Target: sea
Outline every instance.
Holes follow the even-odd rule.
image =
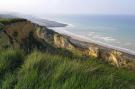
[[[135,54],[135,16],[133,15],[55,15],[57,16],[52,16],[42,17],[46,19],[52,20],[63,23],[68,24],[68,26],[66,27],[56,27],[52,29],[60,33],[65,34],[70,36],[71,35],[77,36],[80,38],[86,39],[88,41],[98,43],[102,45],[106,45],[110,47],[116,48],[126,52],[129,52]]]

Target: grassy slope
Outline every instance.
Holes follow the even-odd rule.
[[[135,74],[131,72],[122,69],[118,69],[106,64],[102,63],[101,61],[97,61],[93,59],[89,60],[83,60],[80,58],[76,59],[74,58],[72,59],[67,57],[63,57],[59,55],[54,55],[46,53],[40,52],[35,51],[30,54],[26,56],[27,55],[24,56],[22,51],[5,50],[5,51],[0,52],[0,73],[1,71],[0,78],[0,85],[1,89],[135,89]]]
[[[83,60],[87,58],[75,57],[71,54],[71,53],[64,49],[58,49],[54,48],[48,44],[43,44],[43,48],[47,50],[43,52],[40,52],[34,51],[29,54],[26,54],[26,52],[19,50],[12,49],[8,49],[4,50],[5,49],[0,49],[0,89],[135,89],[135,73],[126,70],[120,69],[115,68],[98,60],[91,59],[87,60]],[[6,48],[4,44],[8,45],[7,42],[6,37],[4,33],[0,33],[0,47],[2,48]],[[13,21],[11,20],[0,20],[0,22],[5,22],[3,23],[7,24]],[[39,46],[38,42],[35,42],[37,40],[31,40],[31,41],[27,43],[30,45],[34,42],[35,46],[37,43]],[[15,21],[14,19],[13,22]]]

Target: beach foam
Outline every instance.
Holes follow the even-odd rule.
[[[112,45],[104,42],[100,42],[102,41],[92,39],[86,36],[76,34],[66,30],[64,29],[68,27],[56,27],[58,28],[54,27],[56,28],[52,28],[53,30],[59,33],[70,36],[71,37],[74,39],[76,39],[82,41],[93,43],[99,44],[99,45],[110,48],[122,51],[126,53],[132,54],[135,55],[135,51],[133,51],[133,50],[121,47]],[[102,40],[109,42],[107,41],[111,41],[112,43],[112,41],[120,44],[122,42],[120,42],[115,39],[111,37],[105,37],[97,35],[94,37],[93,38],[103,39]],[[97,33],[95,32],[89,32],[89,34],[87,35],[91,36]],[[130,45],[132,43],[126,43],[128,44],[124,44],[126,45]]]

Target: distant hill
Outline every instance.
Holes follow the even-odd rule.
[[[0,14],[0,18],[17,18],[17,16],[9,14]]]
[[[67,24],[61,23],[55,21],[51,21],[46,19],[39,18],[32,16],[27,15],[23,15],[22,17],[27,19],[33,22],[42,26],[51,27],[63,27],[67,26]]]
[[[28,19],[28,20],[33,22],[34,23],[38,24],[42,26],[51,27],[64,27],[68,25],[66,24],[60,23],[55,21],[51,21],[46,19],[39,18],[29,15],[19,14],[13,13],[15,14],[11,13],[12,14],[8,13],[10,14],[0,14],[0,18],[21,18]]]

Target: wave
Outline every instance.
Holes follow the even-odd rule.
[[[89,32],[88,37],[92,38],[96,40],[101,40],[102,41],[109,42],[122,43],[120,42],[116,39],[112,37],[106,36],[100,34],[100,35],[95,32]]]
[[[86,36],[76,34],[66,30],[64,30],[68,28],[64,27],[58,27],[56,28],[52,28],[53,30],[61,34],[67,35],[73,38],[74,39],[75,39],[87,42],[99,44],[99,45],[110,48],[122,51],[126,53],[129,53],[135,55],[135,51],[131,50],[132,49],[124,48],[119,46],[115,46],[101,41],[95,39],[95,40],[91,38],[97,38],[101,40],[107,41],[108,43],[108,41],[111,42],[115,42],[121,44],[119,43],[122,43],[117,40],[111,37],[108,37],[96,35],[95,36],[96,32],[89,32],[89,34],[87,35],[92,36],[94,37],[90,38]],[[131,45],[131,43],[125,43],[125,45]]]
[[[102,36],[98,35],[93,36],[92,38],[105,41],[108,42],[116,42],[116,39],[115,39],[111,37]]]

